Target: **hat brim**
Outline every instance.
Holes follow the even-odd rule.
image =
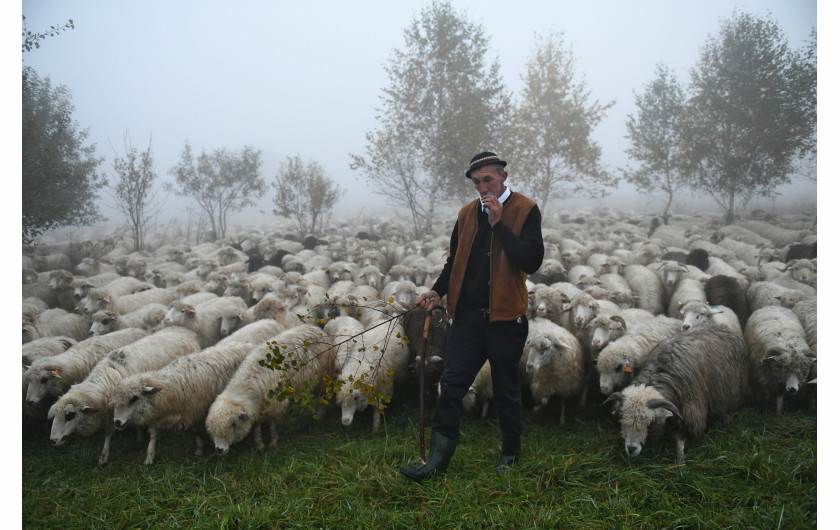
[[[480,162],[470,167],[470,169],[466,171],[465,175],[467,179],[471,179],[471,173],[476,170],[482,167],[489,165],[500,165],[504,168],[507,164],[507,162],[499,159],[500,160],[489,160]]]

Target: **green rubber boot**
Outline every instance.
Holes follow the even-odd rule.
[[[502,450],[499,462],[496,468],[496,474],[503,475],[512,469],[519,461],[521,454],[521,441],[519,436],[507,436],[503,435],[503,439]]]
[[[431,442],[429,456],[426,463],[415,467],[405,466],[401,468],[402,474],[418,483],[430,475],[435,474],[444,474],[453,455],[459,440],[450,438],[436,431],[432,431],[431,436]]]

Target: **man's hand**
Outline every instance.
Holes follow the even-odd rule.
[[[440,297],[437,292],[433,290],[429,290],[421,295],[416,305],[430,312],[440,301]]]
[[[482,196],[482,202],[488,211],[488,221],[491,226],[494,226],[501,218],[501,214],[503,205],[493,193],[490,192]]]

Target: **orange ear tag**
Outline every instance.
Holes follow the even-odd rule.
[[[626,373],[632,373],[632,367],[628,361],[623,370]]]

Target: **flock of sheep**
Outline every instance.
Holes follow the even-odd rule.
[[[112,432],[131,427],[148,429],[149,439],[145,463],[153,464],[158,433],[172,428],[195,431],[198,455],[208,434],[220,455],[252,432],[257,449],[266,447],[261,427],[268,425],[270,447],[277,443],[276,423],[289,408],[290,400],[267,398],[277,387],[322,390],[326,380],[345,382],[333,397],[344,425],[350,425],[356,412],[371,408],[373,429],[378,429],[382,409],[366,387],[387,398],[417,370],[424,370],[427,398],[432,399],[444,362],[448,315],[435,310],[427,341],[421,340],[427,313],[413,306],[419,294],[432,286],[448,255],[450,226],[442,224],[421,240],[411,240],[392,221],[369,220],[366,226],[338,225],[320,240],[253,226],[227,243],[151,243],[148,251],[132,252],[122,245],[94,252],[97,242],[38,244],[23,251],[23,420],[49,426],[52,443],[60,446],[70,435],[106,434],[99,465],[107,464]],[[762,212],[724,227],[718,217],[707,214],[673,216],[667,225],[655,218],[600,211],[586,216],[546,215],[542,222],[546,253],[541,270],[529,277],[529,334],[521,360],[522,384],[537,410],[555,399],[561,403],[560,423],[565,425],[567,406],[584,407],[588,400],[613,404],[628,455],[637,456],[646,442],[668,433],[674,436],[678,463],[683,460],[686,441],[703,435],[709,421],[749,404],[769,403],[782,415],[786,396],[808,391],[815,407],[817,311],[816,300],[816,215],[770,216]],[[464,400],[465,409],[489,414],[492,398],[490,368],[485,364]],[[294,354],[294,362],[269,370],[265,365],[271,350],[267,342]],[[426,343],[426,364],[420,367],[420,345]]]

